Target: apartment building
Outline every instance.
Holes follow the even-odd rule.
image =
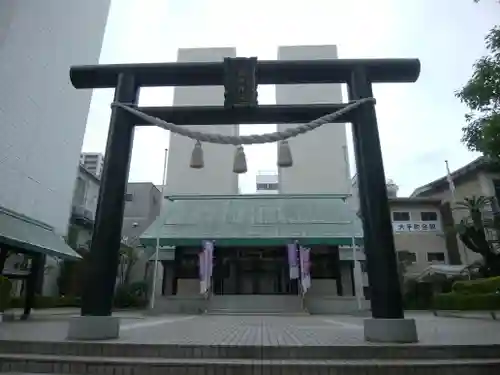
[[[259,171],[256,176],[256,194],[279,194],[279,177],[277,172],[273,171]]]
[[[100,177],[104,166],[104,155],[100,153],[91,153],[87,152],[85,153],[81,153],[80,158],[80,164],[84,166],[86,170],[94,174],[95,176]]]

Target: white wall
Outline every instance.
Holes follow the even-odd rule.
[[[281,193],[349,193],[350,181],[348,177],[349,166],[346,160],[346,128],[344,124],[326,124],[320,128],[291,140],[290,141],[294,165],[290,168],[280,168],[279,172],[280,182]],[[337,84],[310,84],[306,85],[276,85],[276,104],[306,104],[337,103],[342,102],[341,86]],[[337,59],[337,48],[334,44],[330,46],[290,46],[278,48],[278,60],[333,59]],[[278,124],[278,131],[293,127],[298,125]]]
[[[66,234],[72,198],[91,95],[91,91],[76,90],[70,85],[69,74],[70,66],[78,64],[94,64],[98,63],[109,7],[110,0],[88,1],[46,0],[42,1],[24,0],[2,0],[0,7],[0,122],[1,129],[0,144],[0,205],[42,221],[54,227],[59,234]]]
[[[205,168],[201,169],[193,169],[189,167],[194,141],[171,133],[168,160],[166,193],[173,194],[238,194],[238,175],[232,172],[235,147],[226,145],[203,144]],[[224,86],[200,86],[198,87],[175,87],[174,92],[174,106],[189,105],[223,105],[224,99]],[[196,62],[221,61],[225,57],[236,57],[236,48],[198,48],[193,49],[178,49],[178,62]],[[198,126],[190,126],[190,128],[205,132],[218,133],[229,135],[239,135],[239,125],[210,125]]]

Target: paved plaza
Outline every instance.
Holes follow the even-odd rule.
[[[130,343],[195,345],[312,346],[367,345],[363,338],[363,317],[342,315],[328,316],[219,316],[212,315],[144,317],[137,313],[116,313],[122,318],[120,339],[109,342]],[[436,317],[429,313],[413,313],[406,316],[416,318],[421,345],[461,345],[500,344],[500,322],[492,320],[445,317]],[[69,315],[55,315],[54,316],[26,322],[17,322],[1,323],[0,340],[60,341],[66,338]]]

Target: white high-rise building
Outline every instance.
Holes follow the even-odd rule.
[[[78,163],[83,140],[92,92],[88,90],[76,90],[70,83],[69,72],[71,65],[98,64],[110,4],[110,0],[88,1],[46,0],[42,1],[22,0],[2,0],[0,7],[0,152],[0,206],[43,222],[53,227],[60,234],[66,234],[71,207],[72,196],[78,170]]]
[[[193,169],[189,167],[194,141],[186,137],[171,134],[170,139],[166,187],[166,194],[218,194],[223,195],[238,194],[238,175],[233,172],[233,164],[235,148],[229,145],[203,144],[204,160],[204,169]],[[180,106],[223,105],[224,101],[224,86],[195,86],[193,87],[175,87],[173,105]],[[195,48],[191,49],[179,49],[177,62],[202,62],[221,61],[226,57],[236,57],[236,48]],[[205,132],[218,133],[226,135],[239,135],[239,125],[197,125],[188,127]]]
[[[279,179],[277,171],[259,171],[256,176],[256,194],[279,194]]]
[[[293,139],[289,141],[293,157],[293,168],[279,168],[279,182],[280,192],[289,194],[302,193],[335,193],[344,194],[350,191],[349,163],[347,151],[346,128],[345,124],[326,124],[318,129]],[[338,103],[342,102],[341,84],[300,84],[298,85],[276,85],[276,103],[280,105],[287,104],[309,104]],[[338,58],[337,48],[334,44],[324,46],[281,46],[278,50],[278,60],[299,60],[332,59]],[[278,132],[298,125],[277,124]]]
[[[101,176],[104,164],[104,155],[101,153],[96,153],[84,152],[86,153],[81,153],[80,158],[80,164],[88,171],[92,173],[99,178]]]

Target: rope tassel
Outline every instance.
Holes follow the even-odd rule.
[[[278,149],[278,162],[277,160],[278,167],[285,168],[291,167],[293,164],[293,160],[291,150],[288,141],[284,140],[279,142]]]
[[[233,172],[236,173],[240,174],[248,172],[247,171],[247,166],[245,154],[244,149],[242,145],[240,145],[236,147],[233,167]]]
[[[204,159],[202,146],[200,141],[197,141],[192,152],[190,164],[190,167],[196,169],[202,169],[204,166]]]

